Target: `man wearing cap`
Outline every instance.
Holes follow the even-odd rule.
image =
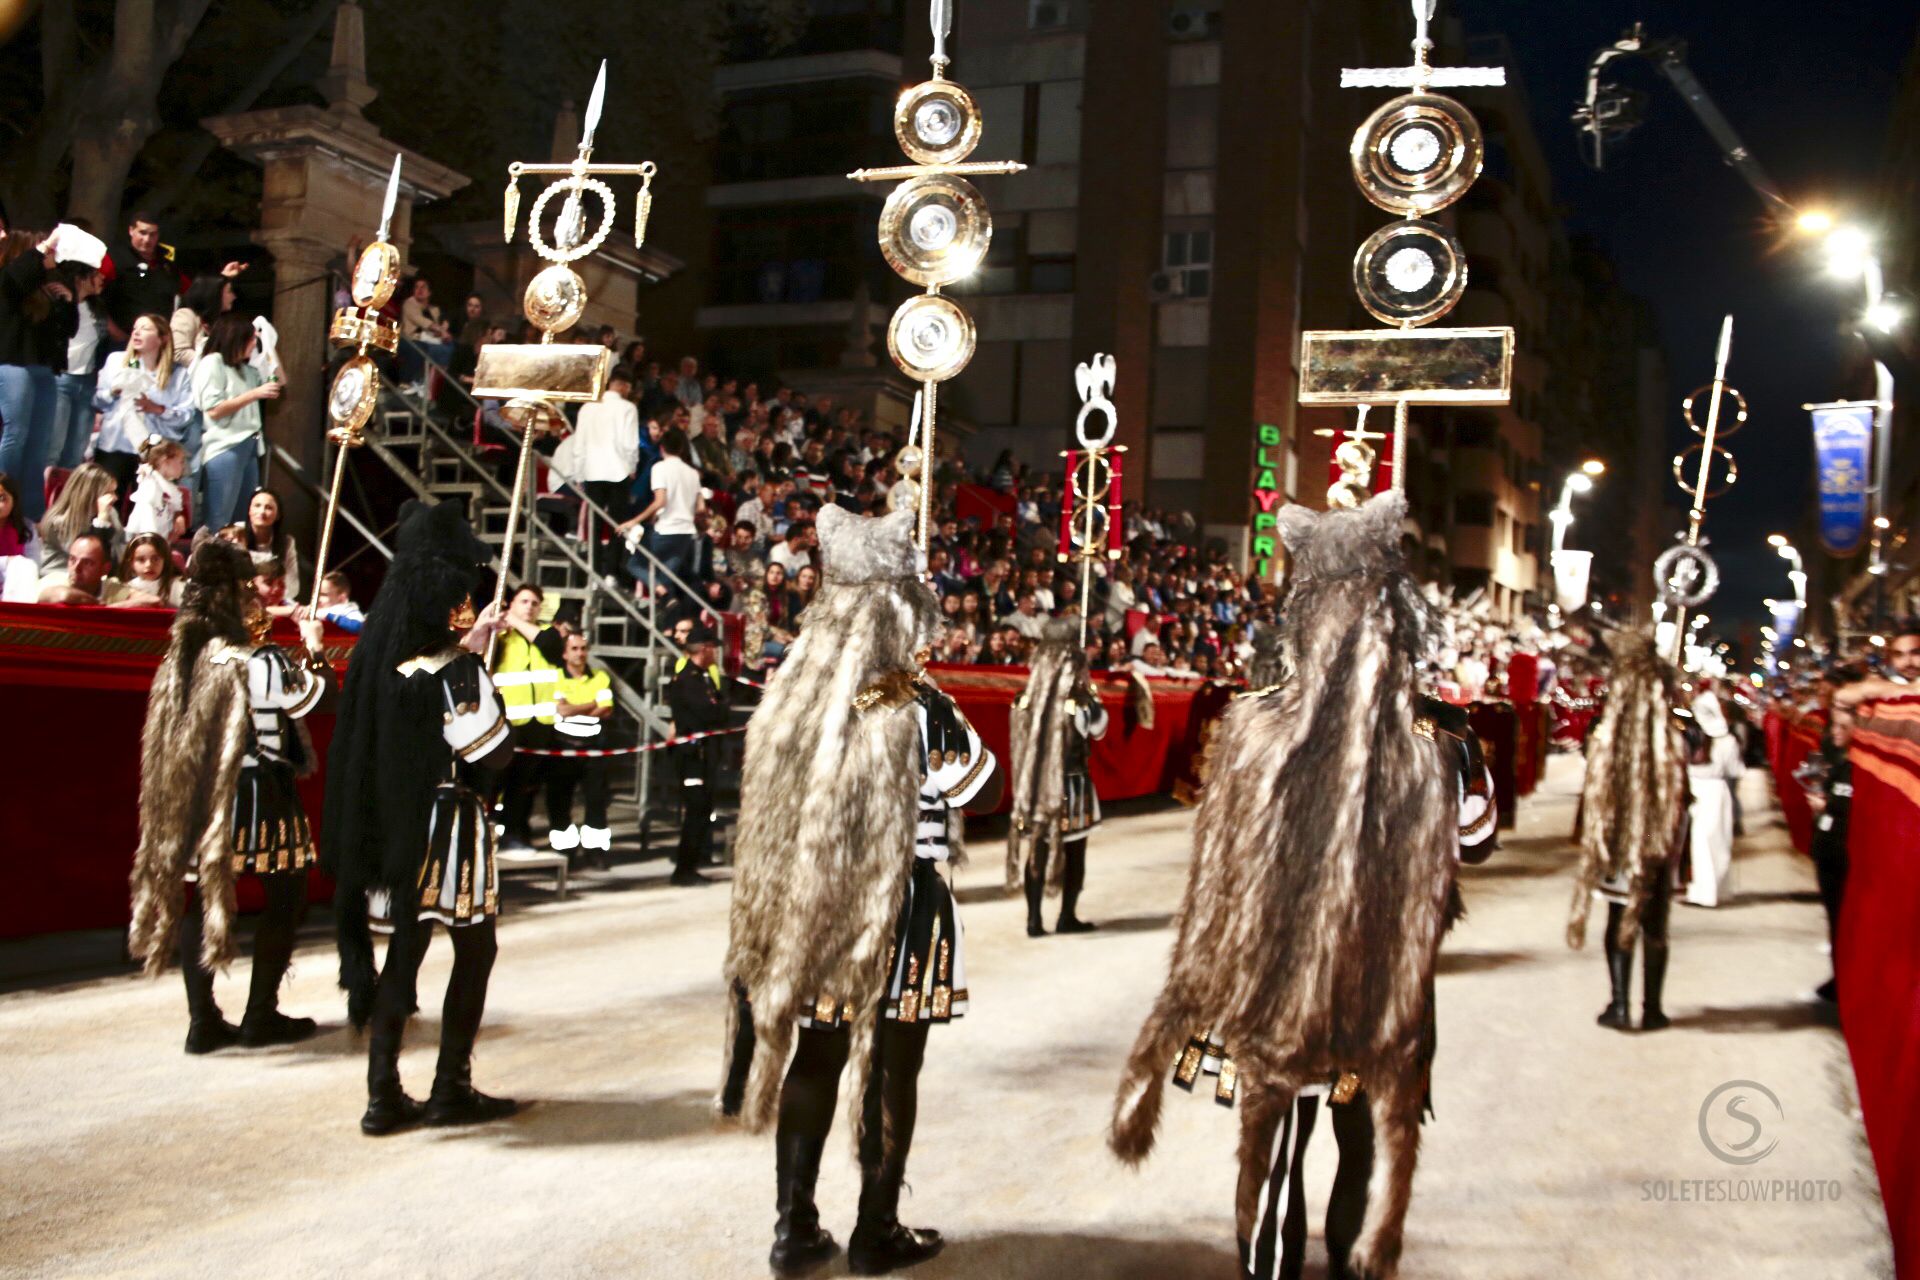
[[[718,660],[718,637],[709,625],[700,620],[688,636],[685,655],[678,659],[666,692],[676,739],[726,728],[729,716],[724,675]],[[711,845],[712,803],[710,786],[718,771],[719,741],[713,737],[697,741],[677,743],[669,748],[682,788],[684,815],[671,883],[682,887],[709,883],[699,868],[709,860]]]

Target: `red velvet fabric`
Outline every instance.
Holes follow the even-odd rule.
[[[1823,711],[1782,717],[1769,712],[1766,725],[1769,760],[1774,774],[1779,802],[1795,848],[1804,854],[1810,850],[1813,818],[1804,790],[1793,778],[1793,774],[1818,747],[1825,728],[1826,718]]]
[[[1866,706],[1850,750],[1854,790],[1849,829],[1849,871],[1835,958],[1842,1026],[1852,1058],[1866,1127],[1894,1243],[1897,1273],[1903,1277],[1920,1276],[1920,1005],[1920,697]]]
[[[6,801],[0,804],[0,870],[10,891],[0,897],[0,938],[125,925],[128,911],[127,879],[137,841],[140,740],[152,676],[167,647],[172,612],[0,604],[0,716],[21,748],[5,763]],[[1096,682],[1113,721],[1107,737],[1093,749],[1092,768],[1097,791],[1107,801],[1168,791],[1185,764],[1196,682],[1152,680],[1157,722],[1150,730],[1128,720],[1125,682],[1102,679]],[[934,667],[935,678],[957,699],[995,754],[1007,759],[1009,714],[1027,679],[1026,668]],[[300,785],[309,818],[318,829],[332,716],[317,712],[306,720],[322,765]],[[329,656],[340,667],[351,650],[352,636],[329,630]],[[242,908],[258,906],[258,885],[242,879]],[[310,895],[317,902],[330,896],[332,886],[316,872]],[[283,622],[276,635],[284,645],[298,643],[293,625]],[[58,726],[55,734],[22,734],[19,726]]]
[[[167,647],[172,611],[0,604],[0,717],[16,747],[4,765],[7,798],[0,805],[0,873],[10,890],[0,897],[0,937],[123,926],[128,920],[128,879],[139,832],[138,802],[140,743],[152,675]],[[307,813],[317,829],[321,810],[323,767],[300,784]],[[306,721],[322,763],[331,732],[332,716],[316,713]],[[329,656],[338,664],[351,646],[352,636],[329,630]],[[242,877],[241,907],[252,910],[261,903],[254,877]],[[310,879],[312,901],[330,898],[332,884],[317,874]],[[275,638],[290,646],[300,642],[292,623],[281,623]]]

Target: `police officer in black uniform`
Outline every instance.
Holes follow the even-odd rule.
[[[716,737],[692,742],[678,742],[669,749],[681,787],[684,815],[671,884],[691,887],[709,882],[699,869],[709,861],[712,841],[712,785],[718,774],[720,743]],[[699,622],[688,638],[685,655],[678,659],[666,692],[676,739],[725,728],[729,718],[726,678],[718,662],[718,638],[710,626]]]

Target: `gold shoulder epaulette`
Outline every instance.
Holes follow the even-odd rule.
[[[896,671],[885,674],[854,697],[853,706],[856,711],[865,712],[876,708],[891,709],[904,705],[915,698],[915,681],[912,672]]]
[[[447,646],[412,658],[398,665],[396,671],[404,678],[409,677],[418,672],[436,673],[467,651],[454,646]]]

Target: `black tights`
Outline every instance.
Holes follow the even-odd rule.
[[[904,1024],[883,1018],[876,1034],[872,1063],[862,1104],[862,1131],[859,1154],[864,1173],[896,1186],[903,1177],[917,1117],[917,1086],[930,1024],[923,1022]],[[782,1090],[778,1122],[780,1135],[807,1139],[823,1147],[829,1134],[838,1100],[839,1079],[850,1052],[850,1033],[845,1029],[830,1030],[802,1029]]]
[[[1063,870],[1062,903],[1060,917],[1062,921],[1077,920],[1077,901],[1084,887],[1086,870],[1086,837],[1062,841],[1039,840],[1023,878],[1030,927],[1039,928],[1042,922],[1042,904],[1050,855],[1055,844],[1064,848],[1066,862]]]
[[[1668,928],[1671,911],[1672,892],[1669,882],[1663,876],[1643,906],[1640,919],[1640,945],[1644,953],[1646,968],[1643,980],[1643,1000],[1656,1010],[1660,1009],[1669,952]],[[1622,948],[1619,939],[1625,908],[1623,903],[1609,902],[1604,947],[1613,984],[1614,1007],[1627,1008],[1633,959],[1633,950]]]
[[[464,1080],[483,1015],[490,973],[497,953],[495,921],[490,917],[482,923],[448,929],[454,950],[454,961],[443,1004],[441,1036],[436,1082]],[[370,1084],[376,1083],[373,1076],[397,1075],[397,1060],[406,1023],[417,1003],[417,975],[433,933],[432,921],[414,921],[396,930],[376,988],[370,1023]]]
[[[307,878],[304,871],[266,874],[262,878],[267,900],[255,932],[253,969],[246,1014],[253,1019],[273,1014],[277,1009],[279,986],[290,965],[300,913],[305,901]],[[214,973],[202,966],[201,957],[204,935],[204,902],[198,885],[187,888],[191,901],[184,905],[179,937],[178,955],[186,989],[190,1018],[195,1023],[209,1024],[223,1020],[214,993]]]
[[[1254,1149],[1262,1155],[1271,1149],[1274,1161],[1259,1191],[1259,1211],[1250,1238],[1242,1242],[1242,1273],[1256,1280],[1297,1280],[1301,1276],[1307,1235],[1307,1209],[1304,1192],[1304,1155],[1322,1105],[1332,1120],[1339,1160],[1327,1207],[1325,1235],[1333,1275],[1342,1275],[1364,1218],[1374,1158],[1374,1130],[1369,1103],[1363,1091],[1346,1103],[1326,1103],[1318,1096],[1296,1096],[1291,1108],[1275,1118]],[[1261,1179],[1264,1173],[1258,1163],[1242,1168],[1242,1179]]]

